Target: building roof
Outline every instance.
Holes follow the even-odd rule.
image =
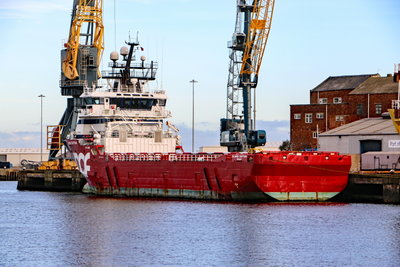
[[[368,118],[359,120],[353,122],[322,133],[319,135],[320,137],[327,136],[336,136],[341,135],[339,136],[358,135],[398,135],[396,130],[391,119],[377,118]]]
[[[397,93],[399,85],[393,81],[393,77],[391,76],[387,76],[389,77],[371,77],[366,80],[350,93],[351,95],[368,94],[394,93]]]
[[[359,75],[337,76],[331,76],[329,77],[315,88],[311,90],[312,92],[323,91],[349,90],[355,89],[356,88],[365,81],[372,76],[380,75],[378,74],[367,74],[365,75]]]

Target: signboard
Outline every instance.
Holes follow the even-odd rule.
[[[400,148],[400,140],[389,140],[388,143],[388,147],[391,148]]]

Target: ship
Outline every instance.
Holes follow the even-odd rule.
[[[300,152],[292,151],[270,152],[261,151],[214,153],[186,153],[182,148],[178,129],[168,120],[172,117],[170,111],[166,109],[167,97],[166,91],[152,88],[151,84],[155,81],[158,63],[136,54],[141,49],[137,40],[121,48],[120,53],[115,52],[111,54],[110,70],[102,73],[103,86],[86,87],[80,97],[84,104],[78,108],[78,119],[75,131],[71,132],[64,143],[77,163],[79,169],[87,181],[84,192],[98,195],[132,197],[182,198],[187,199],[237,201],[326,201],[344,190],[347,184],[351,161],[350,157],[333,152]]]

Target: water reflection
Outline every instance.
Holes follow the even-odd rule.
[[[100,198],[77,194],[72,194],[37,192],[19,192],[13,189],[14,183],[0,183],[0,240],[6,241],[0,243],[0,266],[210,266],[357,266],[396,266],[400,259],[400,207],[388,205],[323,203],[323,204],[302,203],[296,204],[247,204],[131,199]]]

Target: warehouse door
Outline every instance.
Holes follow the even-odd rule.
[[[361,154],[364,153],[371,151],[382,151],[382,141],[380,140],[361,140],[360,143],[360,148]]]

